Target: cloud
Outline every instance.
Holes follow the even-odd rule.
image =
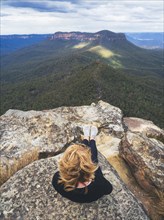
[[[51,1],[53,0],[43,1],[45,0],[41,1],[36,0],[30,1],[23,1],[25,0],[15,1],[8,0],[4,2],[4,5],[7,5],[14,8],[26,8],[33,9],[40,12],[63,12],[61,13],[70,12],[73,8],[73,4],[69,1]]]
[[[41,33],[53,33],[57,31],[82,31],[95,32],[103,29],[107,29],[116,32],[151,32],[156,31],[163,32],[163,0],[137,0],[139,1],[131,0],[112,0],[108,1],[104,0],[99,1],[93,0],[55,0],[10,0],[6,0],[2,1],[1,32],[4,34],[11,34],[18,33],[16,34]]]

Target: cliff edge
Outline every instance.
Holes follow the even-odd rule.
[[[118,108],[100,100],[97,104],[93,103],[89,106],[67,107],[62,107],[50,110],[40,111],[28,111],[10,110],[1,116],[0,122],[1,128],[1,144],[0,148],[1,162],[1,192],[0,219],[38,219],[42,220],[55,219],[101,219],[128,219],[126,220],[145,219],[162,220],[163,216],[163,190],[164,170],[162,164],[162,158],[164,147],[163,141],[164,135],[164,131],[153,124],[152,122],[136,118],[124,118],[122,111]],[[95,202],[88,204],[78,204],[61,197],[54,189],[51,184],[51,180],[57,169],[57,161],[58,159],[71,142],[80,142],[82,135],[82,125],[89,124],[96,125],[99,130],[96,141],[99,152],[100,165],[105,176],[113,185],[114,189],[112,194],[103,197]]]

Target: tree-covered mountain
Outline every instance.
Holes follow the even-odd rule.
[[[3,57],[1,61],[1,115],[10,108],[15,108],[25,110],[33,109],[40,110],[66,105],[84,105],[101,99],[121,108],[125,115],[136,116],[151,120],[163,127],[162,115],[163,83],[163,51],[145,50],[134,45],[127,40],[124,34],[118,34],[108,31],[101,31],[96,33],[66,32],[58,32],[50,38],[35,45],[30,46]]]
[[[55,34],[32,34],[18,35],[14,34],[16,35],[0,35],[0,54],[4,56],[5,55],[11,53],[28,46],[33,45],[52,37]],[[125,35],[127,39],[128,40],[137,46],[149,49],[163,49],[164,47],[163,37],[163,33],[158,32],[152,33],[132,33],[128,32],[130,33],[125,33]],[[59,32],[57,33],[62,33],[63,35],[63,32]],[[80,32],[75,32],[78,33],[82,33]]]

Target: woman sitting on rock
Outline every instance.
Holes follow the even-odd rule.
[[[59,172],[55,173],[52,180],[52,184],[58,193],[67,198],[75,202],[82,203],[88,203],[94,201],[98,199],[104,195],[111,193],[113,188],[110,182],[105,179],[102,173],[101,169],[98,165],[97,149],[96,147],[95,138],[98,132],[97,127],[93,126],[84,126],[83,130],[84,136],[83,144],[74,144],[67,148],[59,162]]]

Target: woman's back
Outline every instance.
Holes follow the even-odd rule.
[[[94,139],[98,131],[96,127],[92,126],[85,129],[83,129],[84,133],[84,137],[83,144],[86,146],[80,145],[74,145],[70,147],[65,153],[63,157],[59,163],[59,171],[55,173],[52,180],[52,184],[58,193],[74,202],[85,203],[94,201],[98,199],[104,195],[111,193],[113,188],[110,182],[104,178],[101,169],[98,165],[97,147]],[[79,183],[84,186],[79,188]],[[89,135],[91,135],[90,138],[91,139],[89,142]],[[90,184],[86,186],[86,183]]]
[[[88,191],[85,195],[85,188],[75,188],[74,190],[70,191],[69,192],[65,191],[63,184],[58,184],[58,181],[60,177],[59,174],[59,172],[56,172],[53,178],[52,183],[52,184],[58,193],[60,193],[62,196],[67,198],[71,200],[72,201],[82,203],[86,203],[94,201],[98,199],[104,195],[109,194],[111,193],[113,188],[109,181],[106,180],[103,175],[100,166],[95,172],[95,178],[87,187]]]

